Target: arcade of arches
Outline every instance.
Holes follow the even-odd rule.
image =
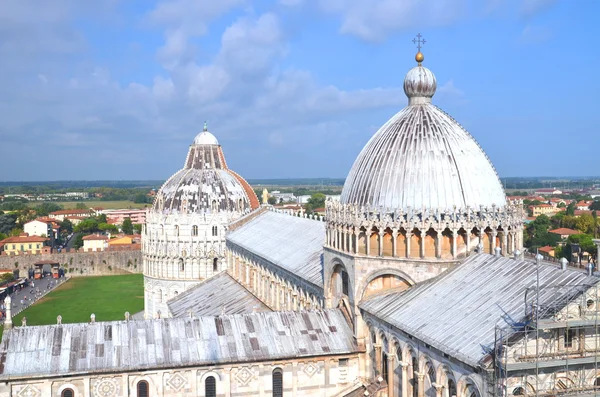
[[[442,362],[428,354],[427,348],[422,345],[417,347],[417,340],[407,341],[396,335],[385,331],[372,323],[367,321],[369,340],[369,359],[370,371],[373,378],[381,378],[387,384],[387,397],[481,397],[480,390],[469,376],[470,371],[460,368],[455,368],[449,363]]]
[[[327,246],[342,252],[361,255],[387,257],[423,259],[446,259],[450,260],[465,257],[481,244],[483,252],[494,254],[499,247],[503,255],[510,255],[522,245],[520,232],[509,227],[505,230],[501,227],[469,228],[449,229],[451,228],[439,229],[430,228],[426,230],[416,228],[408,231],[402,228],[397,229],[372,227],[339,226],[329,224],[327,230]]]

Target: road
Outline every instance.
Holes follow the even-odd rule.
[[[45,292],[53,289],[64,282],[67,278],[54,279],[50,276],[46,276],[45,278],[34,280],[26,287],[10,295],[12,300],[11,304],[12,316],[15,316],[17,312],[20,312],[40,299]]]

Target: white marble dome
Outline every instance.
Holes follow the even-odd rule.
[[[474,208],[506,205],[506,197],[500,180],[487,155],[471,135],[449,115],[430,102],[436,88],[435,75],[420,64],[407,73],[404,83],[404,89],[410,104],[395,115],[377,131],[362,150],[351,169],[342,191],[341,202],[374,208],[397,209],[431,209]]]
[[[179,171],[166,181],[157,193],[153,206],[152,211],[157,213],[168,214],[213,213],[221,211],[244,213],[259,206],[255,193],[247,182],[236,173],[228,169],[222,149],[215,136],[208,131],[205,124],[204,131],[197,135],[189,149],[184,168]]]

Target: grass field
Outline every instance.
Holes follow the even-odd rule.
[[[47,295],[38,302],[13,318],[13,322],[16,326],[20,326],[22,317],[27,316],[27,325],[37,325],[56,324],[56,318],[60,314],[64,323],[89,322],[91,313],[95,314],[97,321],[123,320],[125,311],[129,311],[132,315],[142,310],[144,306],[143,289],[143,276],[139,273],[130,275],[106,276],[73,278]]]
[[[76,208],[77,204],[81,203],[85,204],[87,208],[93,208],[100,207],[106,209],[120,209],[139,208],[139,209],[151,206],[151,204],[141,204],[126,200],[122,200],[120,201],[71,201],[59,202],[61,201],[52,202],[61,206],[65,209],[71,209]],[[27,205],[34,207],[40,203],[35,202],[31,202]]]

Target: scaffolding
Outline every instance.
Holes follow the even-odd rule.
[[[536,285],[525,290],[524,296],[525,318],[516,320],[505,314],[495,329],[495,343],[489,349],[493,370],[493,378],[490,383],[495,397],[525,396],[600,396],[600,374],[598,370],[598,357],[600,350],[599,318],[600,314],[600,293],[598,283],[545,287],[539,288],[539,272]]]

